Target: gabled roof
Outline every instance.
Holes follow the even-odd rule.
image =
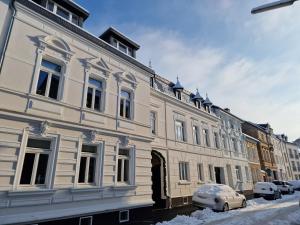
[[[200,94],[198,90],[197,88],[196,93],[192,98],[194,100],[202,101],[203,99],[203,98]]]
[[[213,105],[213,104],[208,97],[208,95],[206,95],[206,99],[204,100],[203,104],[208,105]]]

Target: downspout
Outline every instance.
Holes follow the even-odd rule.
[[[3,51],[1,52],[0,65],[0,73],[1,75],[4,59],[7,49],[9,41],[11,34],[12,28],[13,26],[16,13],[16,10],[14,4],[15,0],[12,0],[10,5],[9,8],[13,11],[9,26],[7,32],[4,44]]]

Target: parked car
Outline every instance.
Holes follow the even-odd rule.
[[[270,182],[258,182],[254,185],[253,194],[254,192],[254,197],[257,198],[262,197],[266,199],[270,199],[275,200],[281,198],[281,192],[276,185]]]
[[[210,208],[216,211],[227,211],[231,209],[237,208],[246,207],[247,205],[246,199],[244,195],[238,193],[230,187],[226,185],[220,184],[203,184],[193,195],[193,199],[192,197],[193,205],[194,205],[200,208]]]
[[[292,185],[294,189],[294,190],[299,191],[300,191],[300,180],[291,180],[287,182]]]
[[[289,194],[294,193],[294,189],[292,185],[287,182],[283,181],[274,180],[273,182],[278,188],[281,192],[283,194]]]

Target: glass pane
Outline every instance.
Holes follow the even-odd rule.
[[[45,184],[46,176],[47,169],[48,159],[49,156],[46,154],[40,154],[38,164],[36,175],[35,184]]]
[[[61,66],[51,62],[47,60],[43,59],[42,62],[42,66],[47,68],[53,71],[60,73],[61,71]]]
[[[35,148],[46,149],[50,149],[51,147],[51,141],[49,140],[45,140],[35,139],[29,138],[27,142],[27,147]]]
[[[87,158],[85,157],[81,157],[80,165],[80,169],[79,174],[78,183],[84,183],[85,181],[85,176],[86,166],[86,162]]]
[[[122,89],[121,93],[121,97],[123,97],[129,99],[130,99],[130,93],[126,91],[123,91]]]
[[[91,108],[92,108],[92,103],[93,89],[92,88],[88,88],[87,94],[86,107]]]
[[[72,23],[77,24],[75,25],[79,25],[79,20],[78,16],[77,16],[73,14],[72,17]]]
[[[39,78],[37,86],[36,94],[42,95],[45,96],[46,89],[48,76],[48,73],[43,71],[40,71]]]
[[[124,182],[128,182],[129,180],[129,160],[124,160]]]
[[[89,145],[82,145],[82,152],[95,153],[97,153],[97,146]]]
[[[54,3],[52,1],[48,1],[47,5],[47,9],[51,11],[53,11],[54,7]]]
[[[122,160],[120,159],[118,159],[118,166],[117,181],[120,182],[121,181],[121,177],[122,165]]]
[[[69,13],[65,10],[58,6],[57,9],[56,14],[68,20],[69,20]]]
[[[124,45],[120,43],[119,44],[119,50],[125,53],[127,53],[127,47]]]
[[[130,101],[126,101],[125,112],[125,117],[129,119],[130,117]]]
[[[101,96],[101,91],[96,90],[95,95],[94,109],[100,111]]]
[[[58,95],[59,81],[60,80],[59,76],[53,75],[52,75],[50,87],[49,93],[49,97],[55,99],[57,99]]]
[[[92,157],[90,159],[89,169],[88,178],[88,182],[90,183],[94,183],[95,171],[96,159]]]
[[[97,88],[100,89],[102,88],[102,82],[98,80],[90,78],[89,79],[89,84],[92,85],[92,86]]]
[[[31,183],[31,179],[33,167],[35,156],[35,154],[31,153],[26,153],[24,159],[22,171],[20,182],[20,184],[29,184]]]
[[[112,41],[112,45],[115,47],[117,47],[117,43],[116,39],[113,39]]]
[[[92,223],[91,218],[87,217],[85,218],[80,218],[80,225],[92,225]]]
[[[125,100],[121,99],[120,104],[120,116],[122,116],[123,118],[124,114],[124,101]]]

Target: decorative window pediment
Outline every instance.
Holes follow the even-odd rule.
[[[93,58],[89,59],[86,59],[85,62],[87,69],[89,69],[93,68],[100,71],[107,77],[108,77],[111,71],[111,70],[103,58]]]
[[[119,72],[115,74],[116,77],[119,82],[120,82],[124,81],[128,83],[135,89],[138,83],[135,77],[132,73],[120,72]]]
[[[39,49],[43,51],[47,48],[53,49],[54,50],[62,54],[67,61],[71,61],[70,60],[74,54],[73,50],[72,52],[70,46],[62,39],[58,37],[51,35],[50,36],[42,37],[40,37],[38,38],[39,42]]]

